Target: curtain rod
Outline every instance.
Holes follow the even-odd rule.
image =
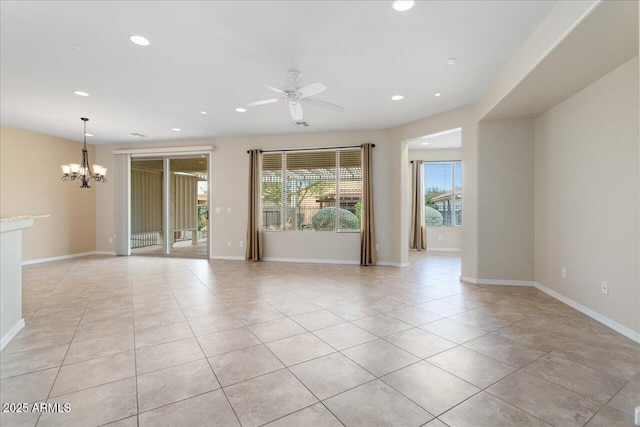
[[[280,152],[301,151],[308,151],[331,150],[338,149],[357,148],[361,148],[363,145],[355,145],[353,146],[341,146],[331,147],[309,148],[288,149],[284,149],[258,150],[261,152]],[[250,153],[251,150],[247,150],[247,153]],[[374,147],[375,147],[375,144],[370,144]]]

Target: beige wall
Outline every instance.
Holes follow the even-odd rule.
[[[640,331],[640,279],[638,269],[639,259],[639,154],[638,59],[635,58],[535,119],[535,281],[629,328]],[[609,295],[601,294],[601,281],[609,282]],[[561,279],[561,267],[567,268],[567,279]]]
[[[245,249],[239,245],[246,239],[247,186],[248,182],[248,159],[246,151],[253,148],[271,149],[355,145],[370,142],[376,144],[374,151],[374,204],[376,236],[379,247],[378,258],[380,262],[398,264],[401,258],[392,252],[393,229],[391,195],[394,183],[399,182],[399,178],[392,176],[392,165],[390,161],[392,148],[384,131],[369,131],[275,136],[197,141],[151,143],[98,147],[99,161],[106,166],[113,165],[113,153],[114,149],[208,145],[215,145],[211,161],[211,246],[212,257],[243,257]],[[359,261],[359,233],[268,232],[264,234],[265,246],[265,257],[284,259],[305,259],[350,262]],[[98,218],[97,237],[99,250],[113,252],[115,248],[113,241],[115,217],[113,202],[115,198],[113,185],[107,185],[99,189],[97,203]],[[222,212],[215,214],[215,207],[220,207]]]
[[[534,277],[533,187],[534,183],[534,125],[531,119],[479,122],[478,135],[479,156],[478,161],[478,184],[479,188],[478,215],[479,226],[478,243],[480,250],[478,254],[478,274],[475,278],[483,280],[493,280],[532,281]]]
[[[60,165],[81,161],[81,143],[8,127],[1,126],[0,134],[0,216],[4,217],[25,214],[48,214],[52,217],[36,221],[34,226],[23,233],[23,260],[25,261],[93,251],[96,249],[95,233],[96,215],[96,192],[94,188],[102,184],[94,184],[92,189],[80,189],[77,182],[62,182]],[[93,146],[88,146],[90,159],[94,159],[95,150]]]
[[[427,227],[427,250],[443,250],[460,251],[462,247],[462,232],[463,226],[455,227]],[[409,161],[417,160],[432,161],[439,161],[462,160],[462,149],[416,149],[414,150],[410,149],[408,153]],[[410,177],[407,190],[410,194],[411,189]],[[463,200],[463,219],[465,206]]]

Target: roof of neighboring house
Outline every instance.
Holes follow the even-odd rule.
[[[437,202],[446,201],[451,199],[451,192],[446,192],[430,199],[431,202]],[[462,190],[460,189],[456,189],[455,192],[455,198],[457,199],[461,199],[462,197]]]

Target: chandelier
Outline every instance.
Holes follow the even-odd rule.
[[[81,180],[81,184],[80,188],[92,188],[88,183],[92,180],[99,182],[107,182],[106,175],[107,168],[100,165],[93,164],[93,173],[89,166],[89,161],[86,143],[86,124],[89,119],[87,118],[80,118],[84,123],[84,133],[83,137],[84,143],[82,150],[82,159],[81,164],[72,163],[70,164],[61,166],[63,172],[62,181],[70,181]]]

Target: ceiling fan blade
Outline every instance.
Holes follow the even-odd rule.
[[[340,113],[344,111],[344,108],[341,106],[323,101],[315,99],[310,98],[306,98],[301,101],[303,102],[310,105],[326,110]]]
[[[296,103],[291,103],[289,104],[290,112],[292,119],[296,121],[299,121],[303,119],[303,112],[302,107],[300,103],[294,102]]]
[[[297,89],[296,92],[299,93],[301,98],[305,98],[313,96],[322,92],[326,90],[327,86],[320,82],[315,82]]]
[[[263,105],[277,102],[286,100],[286,98],[274,98],[272,99],[267,99],[254,102],[247,104],[248,107]]]
[[[282,95],[283,94],[287,95],[286,94],[286,92],[282,90],[276,88],[272,86],[265,84],[263,84],[264,87],[272,91]]]

